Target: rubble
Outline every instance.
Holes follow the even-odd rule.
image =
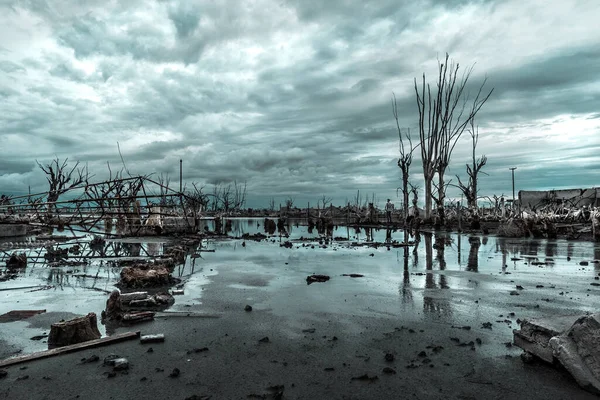
[[[120,272],[121,279],[118,285],[122,287],[132,288],[158,287],[171,285],[177,281],[171,275],[172,269],[163,264],[137,264],[131,267],[124,267]]]
[[[532,355],[549,363],[560,363],[575,379],[582,388],[593,393],[600,394],[600,350],[598,346],[600,339],[600,314],[580,316],[568,316],[527,320],[521,321],[521,330],[513,330],[514,336],[514,344],[525,351],[526,357],[522,357],[525,362],[530,362]]]

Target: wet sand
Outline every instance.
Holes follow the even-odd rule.
[[[166,342],[142,345],[137,340],[8,367],[8,376],[0,380],[0,398],[14,399],[96,398],[101,399],[163,398],[184,399],[194,395],[216,399],[276,398],[283,384],[283,398],[381,399],[385,398],[452,399],[508,398],[555,399],[596,398],[580,389],[567,373],[543,364],[522,364],[519,348],[509,347],[518,318],[579,314],[597,310],[600,303],[597,286],[592,286],[599,271],[593,261],[598,250],[593,243],[554,241],[530,241],[489,238],[477,246],[464,236],[449,235],[454,241],[448,246],[434,248],[435,237],[423,236],[415,256],[411,248],[405,264],[403,248],[348,247],[342,243],[321,248],[315,243],[297,243],[289,250],[278,243],[235,240],[209,242],[215,253],[205,253],[182,273],[186,288],[170,311],[211,314],[219,318],[171,316],[135,326],[142,334],[165,333]],[[86,289],[89,283],[64,287],[64,291],[39,291],[32,294],[0,292],[1,310],[37,308],[46,304],[51,312],[63,311],[82,314],[92,311],[100,313],[106,298],[103,293]],[[27,339],[41,332],[54,314],[41,315],[28,320],[0,325],[0,352],[11,354],[20,347],[27,352],[43,349],[44,343]],[[108,377],[111,368],[102,365],[102,359],[113,352],[129,359],[130,370]],[[307,285],[305,278],[312,273],[331,275],[329,282]],[[80,364],[81,359],[98,354],[100,362]],[[375,233],[375,240],[385,240],[384,231]],[[65,293],[76,293],[78,300],[71,302]],[[341,276],[348,273],[361,273],[363,278]],[[175,367],[181,371],[177,377],[169,376]],[[250,313],[243,310],[247,303],[254,308]],[[393,361],[386,361],[385,354],[393,354]],[[292,237],[306,234],[300,229]],[[109,288],[114,279],[106,279]]]

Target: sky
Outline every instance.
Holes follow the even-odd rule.
[[[599,1],[485,0],[418,1],[310,0],[201,1],[181,0],[0,0],[0,192],[14,194],[46,190],[45,176],[35,162],[47,163],[56,157],[85,163],[98,181],[108,176],[107,161],[115,171],[122,167],[117,144],[131,174],[169,174],[172,182],[178,182],[180,158],[183,162],[184,184],[213,185],[247,181],[248,207],[266,206],[272,196],[278,204],[291,197],[297,205],[313,204],[324,195],[339,204],[357,196],[375,195],[380,204],[388,197],[399,204],[398,136],[391,108],[392,92],[397,96],[400,125],[417,135],[418,117],[413,82],[423,74],[434,84],[438,62],[447,52],[462,70],[474,66],[471,81],[495,90],[477,117],[480,137],[477,152],[489,158],[479,183],[481,196],[512,195],[511,167],[515,167],[516,191],[600,186],[600,31],[597,27],[600,10]],[[446,180],[466,179],[465,165],[472,149],[467,134],[455,148]],[[421,162],[417,153],[412,166],[411,181],[422,188]],[[449,197],[459,197],[458,189],[449,187]]]

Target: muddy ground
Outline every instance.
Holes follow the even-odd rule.
[[[583,399],[596,397],[581,390],[567,373],[544,364],[524,364],[519,357],[521,351],[510,344],[518,319],[596,311],[600,303],[596,284],[598,249],[594,243],[558,241],[502,239],[479,236],[479,242],[464,235],[448,235],[444,240],[423,234],[415,253],[411,247],[405,264],[404,248],[368,245],[365,233],[338,229],[333,235],[352,239],[320,246],[317,240],[294,241],[292,248],[280,247],[280,238],[260,242],[238,239],[204,241],[203,248],[216,250],[186,263],[180,273],[185,292],[166,315],[138,326],[118,328],[117,333],[135,329],[145,334],[165,333],[165,343],[141,344],[135,340],[4,368],[9,374],[0,380],[0,398],[15,399],[97,398],[102,399],[162,398],[181,399],[206,396],[215,399],[283,398],[379,399],[383,398],[452,399],[510,398],[545,399]],[[106,279],[75,279],[63,273],[62,281],[47,279],[50,269],[31,269],[15,281],[0,283],[0,289],[44,280],[52,289],[34,291],[0,291],[0,314],[15,309],[47,308],[47,312],[26,320],[0,324],[0,353],[3,357],[45,349],[44,340],[33,341],[28,338],[47,333],[51,321],[102,309],[107,295],[95,289],[110,290],[115,282],[114,270],[105,266],[90,266],[89,276],[97,272]],[[130,369],[114,373],[101,361],[111,353],[128,358]],[[330,281],[307,285],[305,277],[314,273],[330,275]],[[291,231],[291,239],[310,236],[302,226]],[[374,242],[385,242],[386,230],[373,232]],[[251,234],[255,222],[248,222],[237,229]],[[97,354],[99,361],[86,363],[80,361]],[[401,241],[403,232],[395,231],[391,239]],[[352,273],[363,274],[357,278],[341,275]]]

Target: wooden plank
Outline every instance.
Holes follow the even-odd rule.
[[[76,344],[52,349],[12,358],[10,358],[0,361],[0,367],[4,367],[21,363],[50,357],[58,355],[65,354],[87,349],[104,346],[110,344],[133,339],[140,337],[140,331],[128,332],[115,335],[98,339]]]

